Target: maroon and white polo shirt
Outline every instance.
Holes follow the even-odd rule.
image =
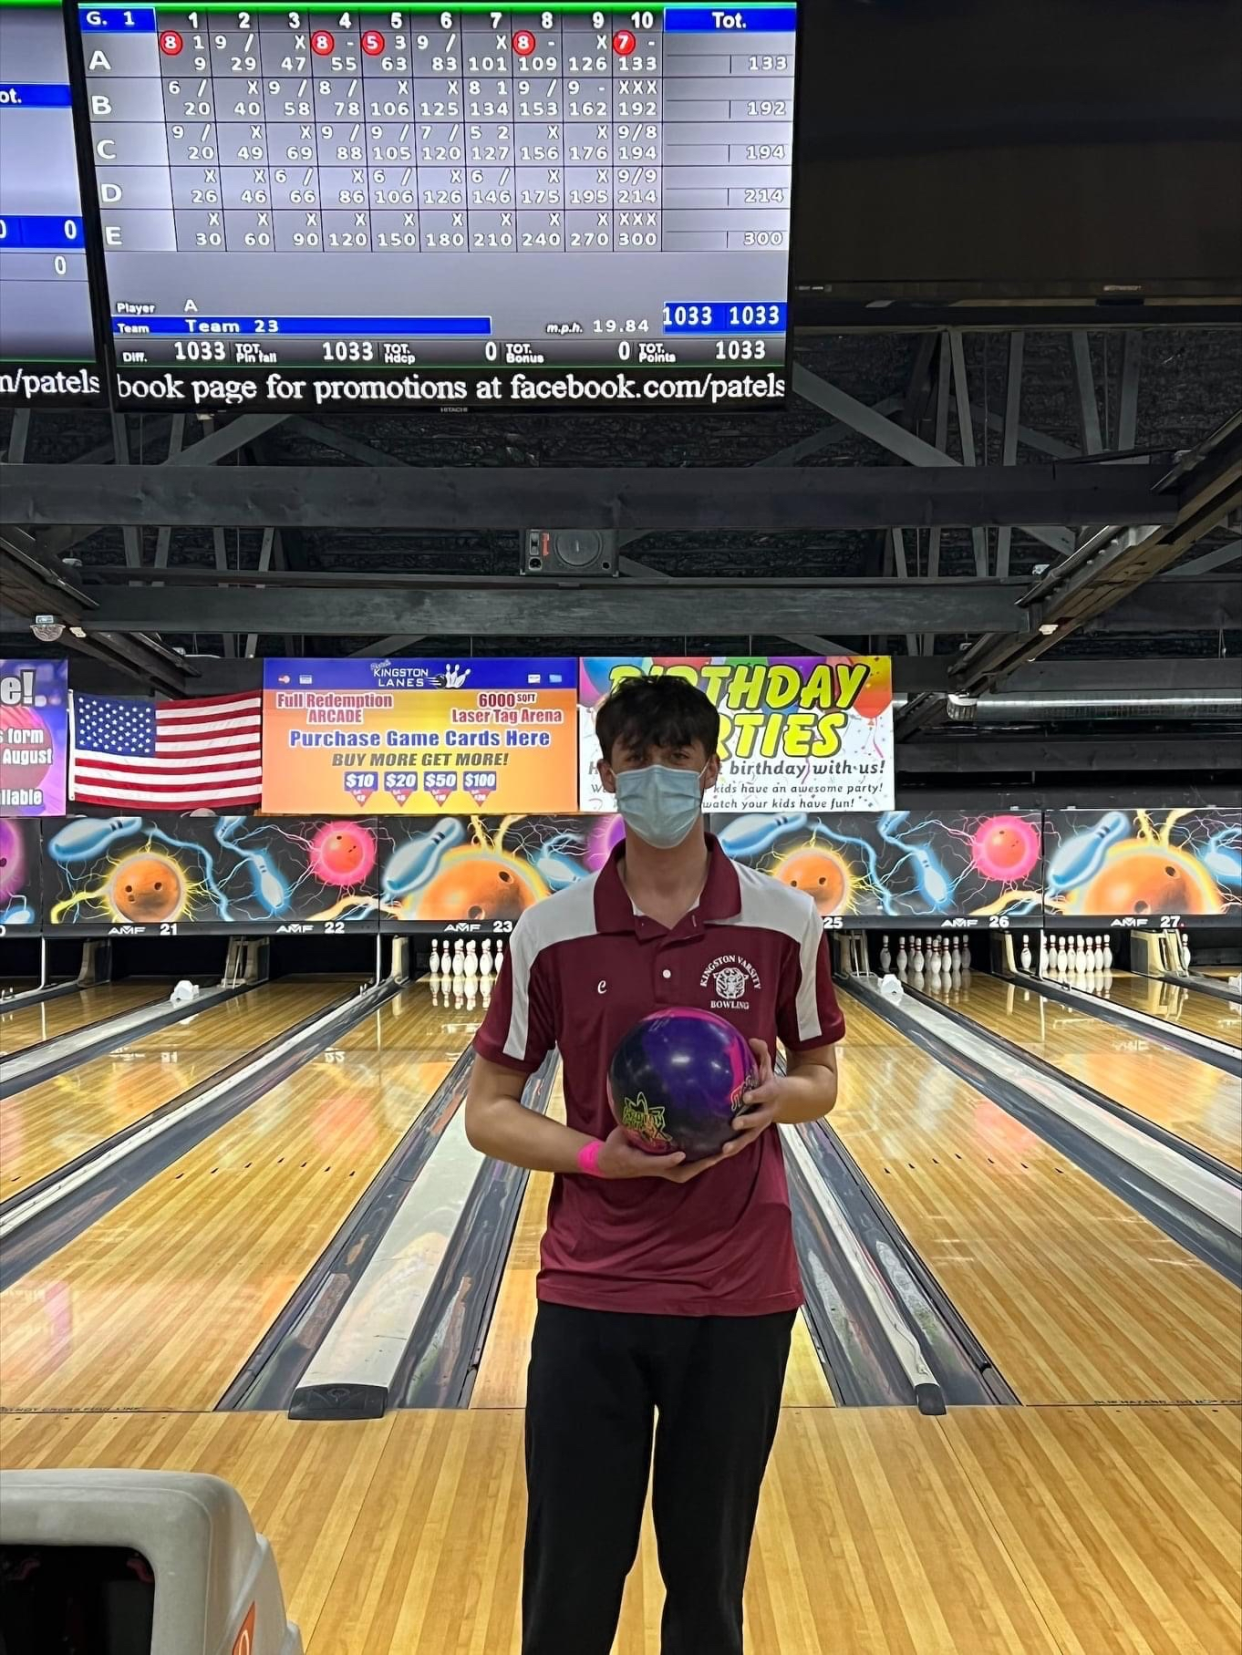
[[[623,843],[601,871],[526,910],[516,927],[487,1014],[473,1044],[482,1057],[526,1074],[534,1071],[554,1044],[561,1049],[567,1121],[572,1127],[602,1139],[614,1126],[605,1084],[610,1057],[621,1037],[639,1018],[661,1007],[689,1006],[713,1010],[746,1034],[797,1051],[836,1042],[844,1033],[819,916],[809,895],[732,862],[709,835],[710,868],[699,905],[671,930],[636,911],[617,871]],[[607,1180],[578,1175],[556,1177],[549,1207],[537,1294],[545,1301],[588,1309],[679,1315],[757,1315],[798,1307],[802,1298],[779,1134],[769,1128],[753,1146],[683,1186],[657,1179]]]

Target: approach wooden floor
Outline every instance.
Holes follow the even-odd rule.
[[[1071,1162],[853,1001],[835,1129],[1027,1407],[957,1410],[937,1420],[907,1410],[835,1408],[805,1326],[797,1324],[782,1423],[761,1510],[748,1593],[748,1655],[1239,1655],[1242,1619],[1242,1296]],[[237,1486],[275,1548],[288,1601],[312,1655],[517,1655],[523,1509],[522,1409],[547,1177],[530,1179],[469,1408],[345,1425],[211,1412],[222,1390],[469,1038],[478,1017],[442,1009],[415,984],[0,1295],[0,1467],[122,1466],[212,1471]],[[227,1053],[204,1022],[141,1041],[143,1055],[95,1060],[89,1088],[31,1089],[5,1117],[4,1156],[20,1181],[160,1101]],[[1053,1062],[1092,1060],[1113,1088],[1132,1077],[1114,1059],[1126,1036],[982,987],[962,1009],[1034,1039]],[[1132,1106],[1164,1111],[1183,1134],[1211,1132],[1224,1152],[1238,1145],[1237,1096],[1221,1098],[1218,1071],[1181,1057]],[[615,1655],[657,1655],[662,1588],[648,1525],[626,1599]],[[275,1027],[278,994],[258,990],[220,1023]]]
[[[1242,1410],[1207,1406],[971,1409],[933,1420],[902,1410],[791,1408],[785,1414],[763,1500],[748,1590],[748,1655],[1237,1655],[1242,1640],[1238,1563],[1242,1555]],[[275,1549],[291,1612],[302,1625],[308,1655],[516,1655],[523,1509],[520,1411],[408,1412],[357,1425],[295,1423],[275,1414],[45,1414],[0,1416],[0,1466],[172,1467],[216,1473],[238,1487]],[[660,1588],[649,1530],[627,1595],[616,1655],[657,1655]]]

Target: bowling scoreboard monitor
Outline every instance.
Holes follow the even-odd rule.
[[[103,401],[103,382],[98,366],[74,131],[64,20],[57,0],[0,0],[0,406],[97,405]]]
[[[85,4],[72,7],[84,74],[84,140],[96,183],[108,296],[110,351],[119,408],[350,410],[437,405],[569,410],[763,407],[785,397],[797,6],[786,1],[718,8],[665,2],[627,9],[563,0],[521,11],[474,3],[297,8],[264,0],[247,7],[207,0],[193,9]]]

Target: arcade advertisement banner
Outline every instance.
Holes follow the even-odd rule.
[[[377,840],[372,826],[349,819],[285,818],[278,821],[231,815],[214,817],[156,814],[145,816],[77,817],[44,826],[44,910],[47,926],[92,935],[174,935],[185,931],[260,934],[339,934],[377,927]]]
[[[378,825],[381,926],[383,930],[508,933],[527,907],[599,870],[625,830],[618,816],[549,815],[465,816],[387,821]]]
[[[1038,915],[1041,903],[1041,815],[1038,811],[983,813],[891,811],[877,814],[712,814],[709,825],[732,858],[812,895],[827,930],[855,924],[927,927],[1002,929]]]
[[[1181,925],[1242,924],[1242,810],[1217,808],[1132,808],[1101,810],[1054,810],[1045,812],[1045,920],[1052,925],[1089,919],[1110,919],[1117,927],[1167,929]]]
[[[577,808],[576,745],[576,663],[573,659],[346,660],[275,659],[264,662],[263,810],[270,812],[425,816],[483,809],[502,812],[567,811]]]
[[[63,815],[66,808],[66,771],[68,748],[68,661],[0,659],[0,817],[30,817]]]
[[[704,801],[706,810],[728,812],[882,811],[894,803],[891,660],[887,657],[629,657],[583,657],[578,664],[580,809],[610,813],[616,807],[597,776],[599,750],[594,731],[595,712],[606,695],[628,677],[646,673],[667,673],[685,678],[706,692],[721,714],[721,775]]]
[[[41,865],[40,827],[36,820],[0,817],[0,935],[10,930],[38,926],[40,907],[39,897]]]

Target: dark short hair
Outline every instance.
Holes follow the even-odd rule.
[[[622,680],[600,705],[596,719],[596,734],[605,760],[610,762],[617,743],[629,757],[641,758],[652,748],[687,747],[698,740],[709,758],[718,750],[720,719],[715,707],[703,691],[682,677],[667,674],[634,676]]]

